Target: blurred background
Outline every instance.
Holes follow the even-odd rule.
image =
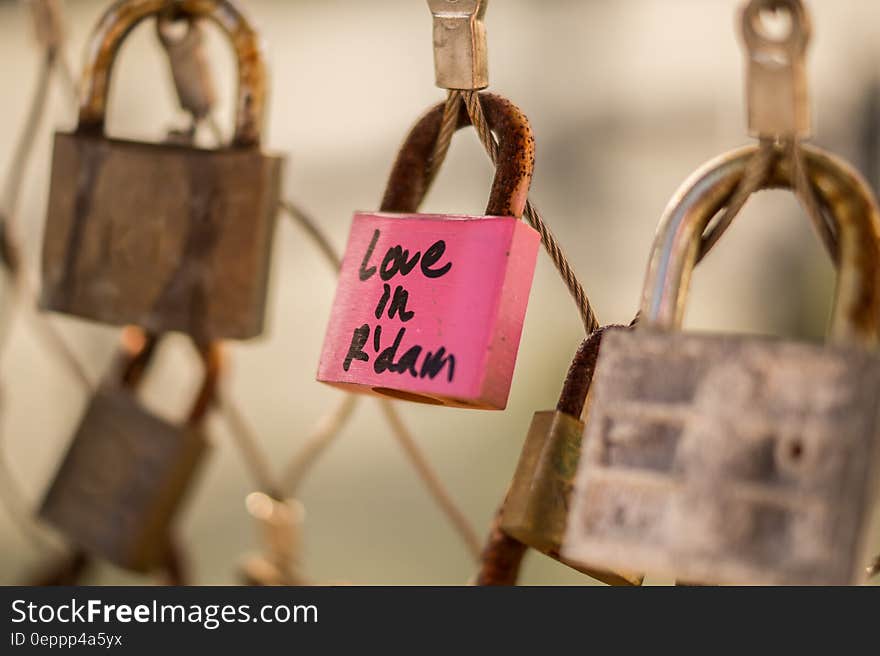
[[[603,323],[627,323],[636,311],[647,257],[657,221],[672,194],[691,172],[708,159],[749,141],[745,125],[743,58],[736,22],[738,0],[492,0],[488,13],[491,90],[509,97],[530,116],[539,148],[531,194],[568,253]],[[377,208],[397,148],[416,117],[445,94],[434,86],[430,13],[424,0],[242,0],[265,38],[272,82],[266,148],[288,154],[284,193],[317,217],[338,250],[343,249],[353,210]],[[473,560],[404,458],[374,401],[364,399],[340,437],[308,477],[299,496],[306,509],[301,560],[304,574],[314,581],[366,584],[454,584],[466,582],[475,570]],[[455,499],[482,534],[506,491],[533,412],[554,407],[566,369],[583,335],[577,311],[547,256],[540,256],[508,409],[497,413],[397,404]],[[833,288],[832,269],[792,194],[777,192],[757,196],[694,277],[687,327],[815,338],[823,335]],[[282,463],[295,451],[319,418],[337,404],[341,393],[314,382],[318,356],[335,287],[334,277],[305,235],[289,220],[281,220],[275,245],[268,335],[231,348],[230,384],[274,463]],[[870,0],[811,0],[815,35],[807,57],[816,143],[851,160],[876,184],[880,181],[880,3]],[[42,348],[27,320],[14,321],[2,362],[2,447],[30,507],[38,503],[88,399],[76,383]],[[256,488],[222,422],[209,423],[215,449],[178,523],[198,583],[235,583],[241,555],[258,547],[258,535],[243,499]],[[128,39],[114,74],[108,128],[112,135],[152,140],[185,123],[152,24],[144,24]],[[35,81],[39,58],[24,3],[0,0],[0,171],[6,171]],[[480,214],[493,172],[472,130],[460,132],[423,211]],[[75,113],[58,84],[30,166],[19,220],[32,274],[36,276],[47,195],[52,131],[74,127]],[[142,398],[163,417],[183,417],[199,371],[185,339],[174,337],[166,341]],[[96,378],[108,366],[119,331],[59,316],[52,317]],[[22,582],[44,558],[2,508],[0,514],[0,583]],[[79,71],[87,36],[108,2],[95,0],[66,1],[69,54]],[[219,32],[210,27],[208,45],[223,103],[218,118],[231,127],[234,61]],[[525,562],[523,584],[589,584],[591,580],[534,552]],[[102,564],[87,577],[90,583],[146,583],[151,581]],[[12,296],[5,287],[0,298],[5,313]]]

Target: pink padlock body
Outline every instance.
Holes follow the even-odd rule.
[[[411,214],[355,213],[319,366],[317,380],[352,391],[379,394],[408,400],[461,407],[502,409],[506,407],[537,257],[540,234],[514,217],[481,217]]]

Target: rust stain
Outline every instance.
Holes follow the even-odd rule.
[[[162,14],[172,9],[172,17],[204,18],[212,20],[227,34],[238,62],[237,113],[233,146],[246,147],[258,145],[261,138],[267,94],[267,74],[260,39],[252,25],[236,4],[228,0],[179,0],[171,8],[166,0],[123,0],[113,4],[105,13],[96,27],[87,48],[88,60],[82,78],[83,95],[80,106],[78,130],[84,133],[103,133],[111,74],[121,44],[133,29],[144,19]]]
[[[73,305],[78,289],[78,269],[79,259],[86,236],[88,220],[90,216],[97,182],[106,154],[100,143],[89,139],[75,139],[78,163],[76,192],[74,210],[67,241],[61,279],[53,294],[52,305],[61,308],[68,309]]]
[[[182,315],[180,323],[187,326],[187,332],[198,342],[208,341],[208,312],[210,305],[206,287],[206,280],[211,269],[211,260],[221,234],[221,219],[217,201],[220,189],[214,168],[209,160],[203,161],[191,158],[185,161],[189,180],[189,192],[187,202],[189,212],[187,230],[183,251],[177,261],[177,266],[171,273],[164,288],[159,294],[153,312],[160,317]]]
[[[490,216],[512,216],[521,219],[535,164],[535,144],[528,118],[509,100],[495,94],[481,93],[480,98],[487,121],[499,139],[499,154],[495,177],[485,213]],[[439,103],[422,116],[409,133],[397,156],[383,198],[380,211],[398,213],[413,213],[417,211],[427,191],[429,166],[433,148],[440,131],[445,103]],[[471,124],[463,102],[460,108],[456,130]]]

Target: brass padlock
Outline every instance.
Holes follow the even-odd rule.
[[[56,133],[47,222],[42,256],[44,308],[114,325],[134,324],[156,333],[183,331],[204,342],[213,339],[246,339],[260,334],[263,329],[269,262],[280,192],[283,158],[265,155],[260,149],[266,94],[266,73],[258,35],[234,3],[224,0],[181,0],[170,5],[166,0],[129,0],[114,3],[97,25],[88,49],[89,59],[84,72],[78,125],[74,133]],[[237,113],[234,139],[229,146],[212,150],[177,144],[146,143],[105,137],[104,129],[111,68],[124,39],[139,22],[167,11],[186,18],[211,18],[228,34],[238,61]]]
[[[140,373],[136,370],[143,365],[144,349],[152,346],[144,341],[141,347],[126,354],[119,379],[106,382],[90,402],[42,504],[40,515],[79,548],[128,569],[144,572],[164,565],[169,542],[169,527],[193,481],[208,446],[200,427],[213,400],[221,366],[219,346],[213,345],[200,349],[205,365],[204,381],[184,426],[176,426],[150,413],[132,397],[131,384]]]
[[[825,346],[734,335],[704,335],[679,332],[689,284],[703,230],[732,195],[757,148],[748,146],[707,164],[675,195],[662,220],[653,246],[641,306],[642,321],[634,331],[609,331],[599,358],[569,523],[560,553],[565,559],[594,567],[625,567],[706,583],[769,584],[851,584],[864,581],[871,510],[880,480],[880,357],[876,352],[880,322],[880,214],[868,186],[849,166],[818,149],[803,147],[810,181],[833,219],[840,246],[840,270],[829,336]],[[778,157],[766,186],[791,186],[794,174],[790,158]]]
[[[605,328],[600,328],[592,333],[581,345],[569,369],[556,410],[537,412],[534,416],[501,515],[501,530],[520,542],[553,558],[559,560],[600,581],[613,585],[640,585],[643,579],[640,575],[599,570],[560,559],[559,551],[568,518],[569,502],[580,453],[584,422],[580,419],[590,387],[597,357]]]

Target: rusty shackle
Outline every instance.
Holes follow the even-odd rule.
[[[521,110],[508,100],[498,95],[480,92],[479,96],[488,124],[499,139],[499,154],[497,167],[488,204],[485,212],[487,216],[510,216],[521,218],[525,208],[535,162],[535,142],[529,122]],[[381,212],[408,213],[416,212],[428,188],[429,165],[434,145],[440,132],[445,103],[439,103],[429,110],[413,127],[398,154],[389,179],[381,206]],[[468,126],[471,122],[463,102],[460,106],[456,130]]]
[[[148,333],[139,327],[127,326],[123,331],[119,350],[111,379],[112,384],[126,390],[133,390],[139,386],[147,369],[153,361],[161,337]],[[197,350],[204,368],[203,379],[189,412],[186,422],[187,428],[198,429],[217,397],[220,381],[224,367],[224,356],[221,341],[212,341],[202,345],[192,341],[193,347]]]
[[[807,172],[821,204],[826,207],[839,235],[840,265],[833,314],[828,336],[831,340],[872,346],[877,343],[880,329],[880,216],[875,199],[867,184],[855,170],[843,161],[817,148],[803,146]],[[728,153],[709,162],[691,176],[675,194],[664,212],[652,249],[642,298],[641,315],[645,326],[670,330],[681,326],[691,276],[704,230],[715,214],[725,206],[740,182],[748,163],[757,151],[758,146],[749,146]],[[763,188],[792,188],[794,175],[791,161],[787,158],[777,158]]]
[[[260,40],[254,28],[232,0],[119,0],[108,9],[98,23],[89,42],[87,60],[82,79],[82,95],[79,112],[79,130],[92,130],[102,132],[104,128],[112,68],[122,42],[141,21],[149,17],[168,16],[175,18],[207,18],[213,20],[228,36],[238,62],[238,81],[235,128],[232,146],[249,147],[260,145],[266,101],[267,74]]]
[[[591,385],[597,362],[602,339],[607,329],[624,329],[625,326],[610,325],[598,328],[585,338],[579,347],[569,367],[557,405],[556,410],[576,418],[580,418],[583,412]]]

